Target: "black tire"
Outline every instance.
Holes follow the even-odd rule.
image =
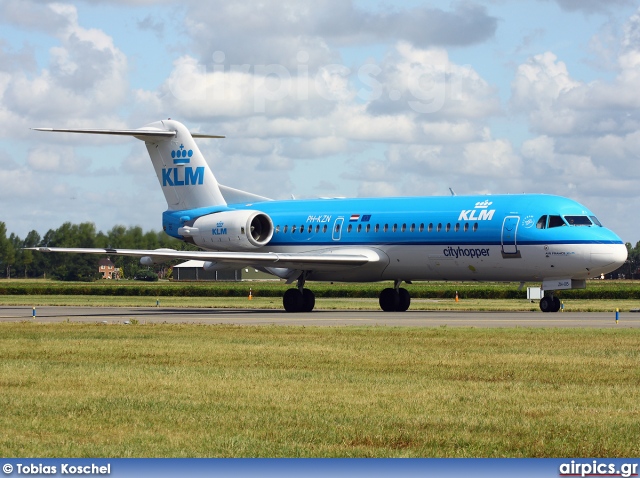
[[[409,291],[401,287],[398,291],[398,305],[396,310],[403,312],[409,309],[411,300]]]
[[[302,295],[303,302],[301,312],[310,312],[314,309],[315,303],[315,297],[314,293],[310,290],[304,287]]]
[[[552,312],[557,312],[560,310],[561,304],[560,299],[557,297],[553,297],[553,303]]]
[[[553,300],[552,298],[548,296],[544,296],[540,301],[539,305],[542,312],[551,312],[553,308]]]
[[[386,312],[392,312],[398,310],[399,298],[399,294],[392,288],[384,288],[379,297],[379,303],[382,310]]]
[[[292,313],[301,312],[303,307],[303,296],[298,289],[288,289],[283,296],[283,305],[285,310]]]

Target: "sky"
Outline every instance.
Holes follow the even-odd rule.
[[[104,233],[117,224],[161,231],[161,214],[167,206],[143,143],[132,138],[33,132],[34,127],[87,128],[136,128],[167,117],[183,122],[191,131],[227,136],[223,139],[197,140],[219,183],[276,199],[324,197],[411,196],[449,195],[449,187],[459,195],[542,193],[567,196],[587,206],[626,242],[640,242],[640,2],[625,0],[487,0],[385,2],[337,0],[240,2],[188,0],[79,1],[72,3],[23,0],[0,0],[0,221],[22,238],[33,228],[41,234],[66,222],[92,222]]]

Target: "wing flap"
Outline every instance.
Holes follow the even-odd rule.
[[[380,258],[379,254],[372,250],[359,249],[352,254],[347,253],[344,249],[338,252],[332,251],[321,253],[226,252],[198,251],[172,251],[99,248],[32,247],[24,249],[46,252],[72,253],[106,255],[118,255],[134,257],[143,257],[148,256],[156,258],[194,260],[255,266],[285,268],[307,270],[332,270],[343,268],[362,266],[371,262],[378,262]]]

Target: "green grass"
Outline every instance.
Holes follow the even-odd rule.
[[[0,295],[84,295],[162,297],[232,297],[243,298],[248,297],[250,287],[255,295],[261,297],[280,297],[289,286],[279,281],[219,282],[171,282],[143,283],[135,281],[99,281],[92,283],[65,282],[46,280],[12,280],[0,280]],[[526,299],[526,287],[518,291],[518,283],[482,282],[418,282],[405,286],[413,298],[430,299],[453,299],[457,291],[461,299]],[[564,299],[597,299],[640,300],[640,281],[608,281],[590,280],[587,289],[579,290],[558,291],[558,296]],[[332,283],[315,282],[307,284],[319,298],[377,298],[383,288],[392,286],[391,282],[367,283]],[[526,286],[538,286],[541,284],[526,284]]]
[[[346,328],[155,325],[120,326],[116,325],[1,323],[0,328],[0,456],[11,457],[284,457],[627,457],[640,455],[640,332],[633,329],[582,329]]]

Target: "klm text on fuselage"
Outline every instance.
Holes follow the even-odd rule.
[[[176,186],[199,185],[203,185],[204,175],[204,166],[194,168],[188,166],[184,167],[162,168],[162,186]]]

